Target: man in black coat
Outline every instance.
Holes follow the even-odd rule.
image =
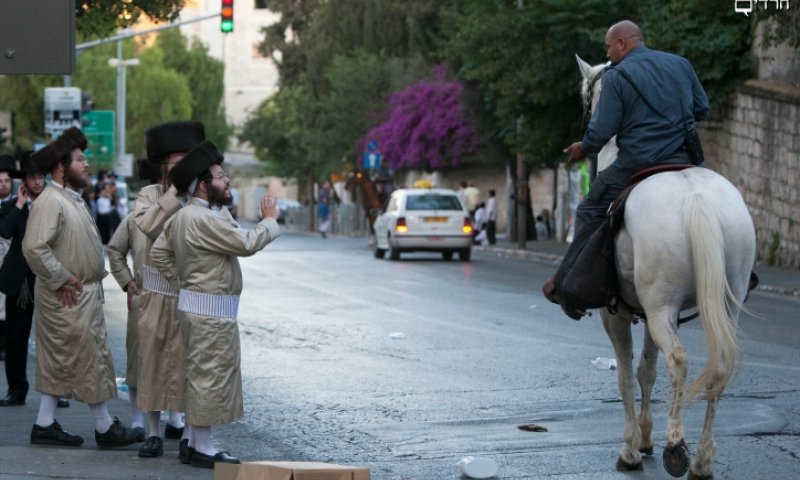
[[[11,175],[16,167],[16,162],[12,156],[5,154],[0,155],[0,202],[3,202],[11,198],[12,194],[13,182]],[[5,319],[6,317],[4,295],[0,294],[0,361],[5,360]],[[9,249],[10,241],[0,238],[0,264]]]
[[[11,240],[10,246],[0,268],[0,292],[5,293],[6,319],[6,350],[5,371],[8,383],[8,392],[5,398],[0,399],[0,407],[19,405],[24,405],[29,388],[26,372],[29,338],[31,329],[34,306],[33,297],[35,276],[29,268],[23,256],[21,245],[25,233],[31,202],[42,193],[45,185],[45,176],[37,171],[30,157],[30,151],[22,155],[20,169],[12,172],[12,177],[22,179],[16,195],[0,204],[0,237]]]

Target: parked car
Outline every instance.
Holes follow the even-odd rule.
[[[456,252],[461,261],[469,261],[471,254],[473,227],[471,217],[455,192],[447,189],[412,188],[394,190],[374,224],[376,239],[373,256],[382,259],[387,252],[390,259],[398,260],[402,252],[427,251],[440,252],[445,260],[450,260]]]
[[[277,220],[278,224],[285,224],[290,210],[300,209],[300,204],[297,200],[282,198],[277,198],[277,205],[279,210],[279,214]]]

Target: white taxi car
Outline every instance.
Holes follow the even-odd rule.
[[[402,252],[427,251],[440,252],[445,260],[450,260],[456,252],[462,262],[470,260],[473,234],[473,225],[470,215],[454,191],[446,189],[396,189],[391,195],[374,224],[376,239],[374,253],[375,258],[383,258],[387,252],[390,259],[398,260]]]

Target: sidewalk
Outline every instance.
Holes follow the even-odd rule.
[[[535,241],[527,241],[525,249],[520,249],[516,242],[509,242],[504,238],[499,238],[494,246],[477,246],[473,247],[476,252],[484,252],[500,256],[527,259],[557,265],[561,260],[567,249],[568,244],[551,240]],[[758,264],[754,269],[760,279],[757,291],[778,295],[792,297],[800,299],[800,271],[779,267],[771,267]]]
[[[29,351],[27,373],[31,386],[24,406],[0,407],[0,480],[63,479],[126,479],[213,480],[213,470],[198,468],[180,464],[178,457],[178,443],[174,440],[164,440],[164,456],[157,458],[138,458],[139,443],[118,449],[98,450],[94,438],[94,419],[86,404],[71,400],[71,407],[56,410],[56,418],[65,430],[84,437],[84,446],[74,448],[31,445],[29,441],[32,426],[36,419],[41,395],[35,391],[35,352]],[[124,356],[125,297],[110,275],[103,281],[106,294],[105,315],[117,376],[124,377],[124,369],[119,368]],[[107,402],[112,417],[117,416],[127,426],[130,422],[130,409],[127,401],[118,399]],[[0,370],[0,395],[5,396],[7,389],[6,375]],[[4,362],[0,362],[0,368],[4,369]],[[163,433],[164,423],[162,418],[161,426]]]

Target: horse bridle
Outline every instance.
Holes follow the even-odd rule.
[[[585,130],[589,123],[591,119],[592,112],[591,105],[592,100],[594,96],[594,89],[597,82],[599,81],[603,74],[611,66],[607,66],[599,71],[589,84],[587,91],[587,95],[584,104],[583,120],[582,129]]]

